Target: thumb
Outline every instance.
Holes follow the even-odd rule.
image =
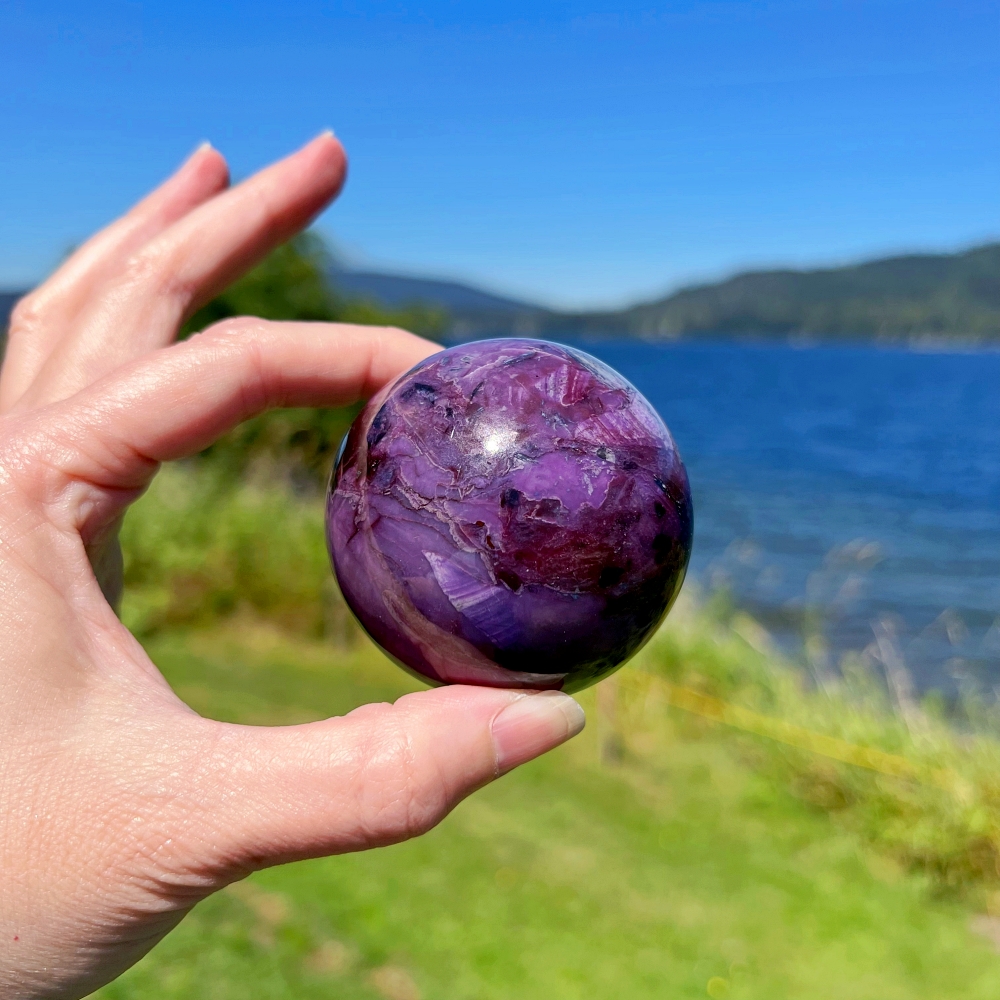
[[[250,870],[298,859],[366,849],[408,839],[432,828],[466,795],[517,766],[568,740],[582,730],[586,717],[576,700],[556,691],[529,693],[496,689],[452,686],[405,696],[394,704],[366,705],[343,717],[291,728],[258,728],[220,725],[198,780],[189,786],[195,801],[188,798],[187,845],[195,868],[224,882],[243,876]]]

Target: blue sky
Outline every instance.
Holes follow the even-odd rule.
[[[203,138],[224,151],[240,177],[330,126],[342,137],[352,162],[348,186],[318,224],[356,263],[412,273],[461,277],[491,288],[560,306],[617,305],[746,266],[823,264],[908,249],[952,249],[1000,236],[1000,0],[693,0],[671,3],[269,2],[0,1],[0,286],[17,287],[42,277],[64,252],[147,190]]]

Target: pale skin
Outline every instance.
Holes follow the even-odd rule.
[[[112,608],[122,587],[117,528],[126,509],[145,489],[161,463],[197,452],[238,422],[271,406],[338,405],[364,397],[437,348],[399,329],[232,319],[176,345],[177,329],[195,309],[304,226],[338,194],[347,163],[338,140],[326,133],[293,155],[231,189],[223,156],[203,146],[164,185],[80,249],[14,312],[0,384],[0,994],[5,1000],[82,997],[123,972],[169,932],[199,900],[256,870],[289,861],[381,846],[424,833],[470,792],[579,732],[584,714],[570,697],[455,686],[408,695],[393,704],[366,705],[343,717],[289,728],[243,727],[201,718],[178,699]]]

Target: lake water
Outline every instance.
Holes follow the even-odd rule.
[[[646,394],[670,426],[689,470],[695,501],[695,543],[690,574],[706,591],[724,588],[767,627],[784,648],[819,672],[834,668],[845,651],[863,651],[875,661],[901,657],[919,688],[1000,687],[1000,353],[923,353],[853,346],[808,348],[684,342],[671,345],[599,342],[580,345],[618,369]]]

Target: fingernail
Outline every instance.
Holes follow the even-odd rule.
[[[579,733],[585,726],[585,712],[574,699],[560,692],[546,691],[522,696],[503,709],[494,719],[492,729],[498,772],[502,774],[562,743]]]
[[[326,128],[319,133],[316,137],[316,140],[326,137],[332,138],[336,138],[335,133],[332,128]]]
[[[211,142],[206,140],[200,143],[188,159],[191,159],[213,148]]]

